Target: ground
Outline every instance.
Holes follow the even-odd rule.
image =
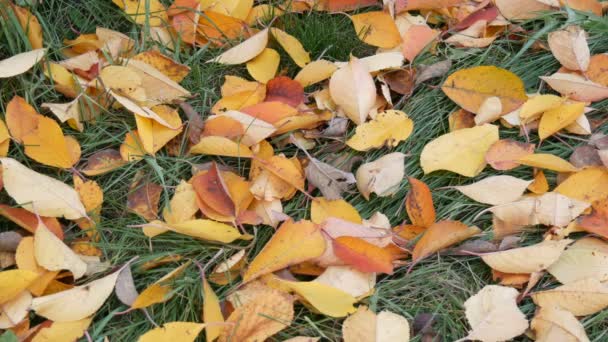
[[[135,225],[145,223],[142,219],[126,211],[126,198],[132,178],[139,170],[170,191],[179,181],[190,177],[192,164],[208,161],[206,156],[172,157],[161,151],[154,159],[150,157],[94,179],[103,187],[105,198],[101,221],[102,241],[97,245],[112,264],[121,264],[135,256],[139,256],[133,267],[136,284],[140,290],[175,267],[176,262],[145,272],[138,268],[145,262],[161,256],[176,254],[204,263],[222,247],[227,257],[245,245],[218,246],[171,233],[162,235],[150,242]],[[388,309],[405,317],[411,322],[416,315],[428,312],[437,316],[436,331],[448,342],[466,335],[467,325],[463,307],[464,301],[485,285],[493,283],[489,269],[476,257],[435,256],[420,263],[408,274],[405,267],[398,268],[394,274],[380,277],[375,293],[364,302],[377,309]],[[522,78],[529,93],[546,87],[537,77],[555,72],[560,66],[550,53],[534,45],[535,41],[546,42],[546,34],[567,22],[581,25],[589,34],[592,53],[608,52],[608,20],[562,10],[522,25],[530,34],[513,32],[484,49],[457,49],[440,44],[434,54],[427,52],[416,60],[415,64],[428,64],[448,58],[453,62],[452,70],[478,65],[494,65],[508,69]],[[60,60],[64,39],[72,39],[80,33],[94,32],[96,25],[118,30],[138,39],[142,28],[133,23],[109,0],[76,1],[66,0],[45,0],[33,9],[43,26],[45,45],[50,48],[50,59]],[[448,131],[447,115],[457,107],[438,88],[442,80],[436,79],[417,87],[410,98],[399,102],[401,107],[415,122],[414,134],[393,150],[407,154],[406,175],[422,179],[433,189],[464,183],[466,179],[453,173],[437,172],[424,176],[419,165],[419,155],[425,143]],[[312,13],[286,15],[280,22],[287,32],[298,38],[314,60],[322,56],[327,60],[346,61],[350,55],[367,56],[374,49],[359,41],[349,19],[344,14]],[[225,74],[247,75],[244,66],[230,67],[203,63],[220,51],[203,48],[165,53],[193,69],[182,85],[195,95],[189,102],[202,116],[207,116],[213,103],[219,99],[219,88]],[[158,323],[174,321],[200,321],[202,299],[200,278],[196,267],[190,267],[175,285],[175,297],[166,303],[149,308],[151,318]],[[112,297],[97,314],[89,332],[94,341],[101,341],[105,335],[112,341],[132,341],[153,326],[140,311],[116,316],[127,308]],[[119,146],[126,132],[135,127],[133,115],[127,111],[111,110],[80,133],[62,125],[65,132],[76,137],[81,144],[83,159],[102,148]],[[491,219],[489,213],[472,220],[485,207],[468,199],[455,190],[433,190],[438,219],[455,219],[481,227],[486,238],[491,238]],[[4,113],[8,99],[19,94],[37,106],[44,102],[66,102],[40,72],[0,82],[0,112]],[[313,314],[299,305],[294,323],[272,339],[278,341],[297,335],[322,336],[332,341],[340,340],[341,320]],[[406,219],[403,200],[410,187],[405,178],[399,190],[393,197],[365,199],[354,191],[345,198],[367,218],[377,211],[384,212],[395,226]],[[0,60],[26,49],[26,40],[14,23],[0,20]],[[584,141],[585,137],[561,136],[560,140],[553,138],[542,143],[540,150],[567,158],[575,147]],[[606,340],[608,309],[582,320],[591,341]],[[12,144],[10,155],[37,171],[71,182],[70,173],[37,164],[26,158],[20,146]],[[288,203],[285,212],[295,218],[308,217],[310,203],[300,194]],[[258,235],[248,255],[253,257],[273,233],[272,227],[260,226]],[[344,149],[339,152],[370,161],[389,151],[383,148],[366,154]],[[329,142],[320,140],[312,155],[324,161]],[[501,138],[524,139],[516,129],[500,129]],[[298,69],[284,54],[281,66],[286,65],[286,74],[293,77]],[[506,174],[530,179],[530,168],[518,168]],[[67,224],[68,240],[83,234],[74,224]],[[540,231],[533,231],[524,235],[526,243],[540,241]],[[219,162],[231,164],[245,170],[248,165],[223,158],[213,158]],[[527,298],[520,307],[530,318],[534,309]],[[551,288],[556,284],[548,276],[539,282],[539,288]],[[601,110],[592,119],[606,114],[608,100],[595,104]],[[234,289],[235,285],[215,288],[221,298]],[[474,181],[496,174],[494,170],[487,168]],[[15,227],[2,218],[0,231]],[[298,152],[291,146],[282,151],[290,156]],[[1,199],[4,204],[11,200],[3,192]],[[554,174],[548,176],[550,184],[555,184]],[[137,49],[144,50],[150,48],[139,43]],[[606,124],[596,130],[606,132]]]

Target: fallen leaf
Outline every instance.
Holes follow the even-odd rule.
[[[499,140],[498,131],[498,127],[493,125],[485,124],[483,125],[459,130],[445,134],[428,143],[423,149],[420,158],[420,162],[425,174],[438,170],[448,170],[469,177],[473,177],[477,175],[482,171],[486,164],[485,157],[486,153],[490,147]]]
[[[189,265],[191,262],[187,262],[176,268],[162,277],[152,284],[145,288],[131,304],[131,309],[139,309],[148,307],[152,305],[165,302],[172,298],[174,294],[173,290],[172,283],[175,278],[180,276]]]
[[[357,124],[364,123],[376,100],[376,88],[373,80],[366,66],[358,59],[352,58],[349,64],[335,71],[330,79],[329,86],[331,97],[336,104],[340,106],[345,113],[351,120]]]
[[[606,258],[608,258],[608,245],[604,241],[597,238],[589,237],[585,237],[578,240],[565,251],[561,254],[560,258],[547,269],[550,274],[563,284],[570,284],[588,278],[595,278],[601,281],[608,280],[608,268],[605,263]]]
[[[181,126],[182,122],[176,109],[170,107],[165,105],[158,105],[151,108],[151,110],[155,113],[172,127],[180,127],[176,129],[167,127],[150,118],[143,117],[139,115],[135,115],[138,135],[144,150],[149,154],[153,155],[173,139],[179,135],[183,130]]]
[[[343,199],[331,200],[321,197],[317,197],[311,204],[311,221],[317,224],[321,224],[328,218],[332,217],[352,222],[358,224],[362,223],[361,217],[356,209],[350,204]]]
[[[112,149],[106,149],[94,153],[94,154],[88,157],[86,167],[82,171],[85,175],[90,176],[94,176],[103,174],[109,172],[122,166],[128,163],[120,157],[121,156],[119,151]]]
[[[40,221],[34,235],[34,246],[36,262],[41,266],[51,271],[59,271],[65,269],[69,270],[73,275],[75,279],[81,278],[85,273],[87,269],[86,263],[80,259],[76,253],[75,253],[56,236]]]
[[[242,158],[250,158],[254,155],[249,148],[243,144],[236,142],[224,137],[214,136],[209,136],[205,137],[202,137],[198,143],[190,148],[190,153],[195,154],[214,155],[231,157]]]
[[[310,63],[310,57],[308,52],[304,48],[300,42],[294,37],[283,31],[277,28],[270,28],[270,32],[275,39],[299,67],[303,68],[306,64]]]
[[[441,88],[447,96],[467,111],[478,113],[484,102],[489,98],[496,97],[500,100],[501,106],[500,115],[511,112],[521,106],[527,99],[523,82],[518,76],[506,70],[493,66],[480,66],[471,68],[459,70],[453,73],[447,78]]]
[[[585,104],[581,102],[578,103],[566,104],[554,109],[549,110],[544,113],[541,118],[538,131],[540,139],[542,140],[556,133],[560,130],[575,122],[577,118],[584,114]]]
[[[144,51],[132,57],[132,59],[143,62],[158,70],[175,82],[180,82],[187,76],[191,68],[183,64],[181,64],[167,56],[155,50],[147,50],[149,51]]]
[[[410,338],[410,329],[408,321],[402,316],[389,311],[384,310],[377,314],[373,312],[366,306],[360,306],[355,313],[349,316],[344,322],[342,326],[342,333],[345,342],[382,341],[394,341],[407,342]]]
[[[468,197],[478,202],[493,205],[497,205],[509,203],[518,200],[523,194],[532,182],[532,180],[528,181],[511,176],[505,175],[500,175],[498,176],[490,176],[472,184],[461,186],[454,186],[454,189],[456,189]]]
[[[495,4],[498,8],[501,14],[506,18],[510,20],[517,20],[532,19],[538,16],[545,11],[549,11],[559,6],[559,2],[551,0],[547,1],[541,0],[519,0],[515,1],[511,0],[496,0]]]
[[[478,227],[472,226],[470,227],[458,221],[445,220],[433,224],[424,231],[423,236],[419,239],[414,248],[412,255],[413,262],[417,262],[422,259],[432,254],[469,238],[480,233],[481,231]]]
[[[556,341],[573,341],[588,342],[589,340],[585,332],[583,325],[577,320],[575,316],[567,311],[551,307],[542,307],[537,312],[531,322],[531,328],[535,334],[535,340],[543,342]]]
[[[183,222],[194,218],[199,209],[196,200],[196,192],[191,184],[183,180],[182,179],[175,189],[174,194],[169,203],[163,210],[163,219],[169,224]]]
[[[245,235],[241,235],[239,231],[235,228],[226,224],[210,220],[202,219],[195,219],[167,225],[168,229],[177,233],[186,235],[205,240],[226,243],[230,243],[240,238],[243,239],[248,239],[252,237]]]
[[[360,297],[368,295],[372,293],[376,282],[376,274],[374,273],[361,272],[350,266],[328,266],[318,277],[314,279],[315,282],[324,284],[341,290],[349,294],[354,297]]]
[[[395,24],[389,13],[381,11],[373,11],[350,16],[351,21],[353,22],[354,28],[360,40],[367,44],[378,47],[390,49],[395,47],[401,43],[401,37]]]
[[[243,280],[246,282],[250,281],[262,275],[270,273],[284,268],[290,265],[295,264],[318,257],[325,251],[325,241],[319,227],[315,224],[309,221],[304,220],[296,222],[289,220],[281,225],[270,240],[252,261],[249,267],[243,276]]]
[[[536,194],[542,194],[546,193],[549,189],[549,185],[547,180],[542,170],[539,170],[535,172],[535,173],[533,182],[528,186],[528,190]]]
[[[289,326],[294,318],[293,301],[293,297],[274,289],[266,287],[264,291],[247,302],[235,309],[226,320],[226,324],[222,330],[218,340],[219,342],[238,341],[263,341]]]
[[[168,22],[168,18],[165,6],[158,0],[113,0],[111,1],[124,11],[127,16],[128,16],[138,24],[141,25],[160,26],[164,23]]]
[[[82,217],[86,217],[86,211],[76,191],[67,185],[57,180],[35,172],[22,165],[17,161],[11,158],[0,158],[3,170],[2,175],[4,187],[10,196],[25,209],[36,214],[49,217],[64,217],[68,219],[77,219]]]
[[[548,36],[548,41],[551,51],[556,59],[567,69],[574,70],[586,71],[590,62],[590,52],[587,43],[585,30],[580,27],[575,25],[571,25],[563,29],[551,32]]]
[[[170,322],[165,324],[161,327],[157,327],[145,333],[138,338],[138,342],[155,342],[168,341],[172,340],[175,341],[194,342],[201,331],[205,328],[206,324],[190,322]]]
[[[126,305],[131,306],[136,299],[139,295],[136,289],[132,275],[131,269],[129,265],[127,265],[121,270],[116,282],[115,287],[115,291],[116,295],[121,302]]]
[[[519,294],[516,289],[495,285],[487,285],[464,303],[466,316],[472,328],[468,335],[465,339],[471,340],[490,341],[498,341],[509,340],[524,333],[528,327],[528,322],[525,316],[517,307],[516,300]]]
[[[250,61],[265,50],[268,40],[268,29],[264,29],[241,43],[227,50],[215,58],[206,62],[216,62],[216,63],[233,65],[240,64]]]
[[[66,322],[53,322],[48,326],[44,326],[36,333],[31,341],[34,342],[67,341],[77,340],[84,335],[92,322],[92,318],[90,317],[79,320]]]
[[[549,308],[556,307],[570,312],[576,316],[584,316],[594,314],[608,307],[608,288],[596,278],[583,279],[548,290],[532,293],[531,296],[535,304],[543,308]]]
[[[350,147],[358,151],[367,151],[375,148],[379,148],[386,144],[389,149],[395,147],[401,142],[407,139],[412,132],[414,127],[414,123],[404,112],[395,110],[390,110],[377,114],[373,120],[357,126],[355,135],[345,142]]]
[[[268,81],[265,101],[270,102],[282,102],[295,108],[303,102],[305,97],[303,88],[300,83],[285,76],[279,76]]]
[[[37,273],[27,270],[22,270],[8,270],[0,272],[0,304],[3,304],[13,299],[34,282],[38,276]]]
[[[137,175],[136,178],[130,186],[129,193],[127,197],[127,208],[132,212],[148,220],[153,220],[157,218],[158,208],[161,194],[163,189],[160,185],[146,181],[142,178],[137,178]]]
[[[573,100],[585,102],[593,102],[608,98],[608,87],[591,81],[580,75],[571,73],[562,73],[558,72],[549,76],[539,76],[544,81],[553,89],[562,95],[567,97]]]
[[[64,236],[63,228],[57,219],[53,217],[41,217],[22,208],[14,208],[7,205],[0,205],[0,214],[18,225],[22,228],[32,233],[34,233],[38,226],[39,220],[54,234],[60,239],[63,240]]]
[[[120,270],[104,277],[86,284],[74,287],[70,289],[53,294],[35,298],[32,302],[31,308],[39,315],[56,322],[65,322],[81,320],[94,314],[103,305],[106,300],[112,293],[117,279],[120,272]]]
[[[570,155],[569,162],[576,167],[580,169],[596,166],[602,166],[603,164],[597,149],[590,145],[581,145],[574,149],[573,153]]]
[[[573,174],[565,180],[560,183],[555,189],[555,191],[566,196],[583,201],[591,203],[602,199],[608,197],[608,171],[602,167],[590,167]]]
[[[391,71],[384,74],[382,76],[384,80],[387,84],[390,90],[402,95],[407,95],[411,94],[415,86],[414,81],[416,75],[415,70],[409,69],[398,69],[400,70]]]
[[[276,50],[268,48],[265,48],[261,53],[249,61],[246,66],[248,71],[252,78],[261,83],[266,83],[275,77],[279,66],[280,60],[280,56]]]
[[[564,103],[565,99],[561,97],[555,95],[549,94],[543,94],[541,95],[536,95],[528,99],[521,107],[519,113],[519,117],[523,123],[529,123],[534,121],[538,119],[543,113],[560,107]]]
[[[413,225],[421,227],[428,227],[435,223],[436,215],[431,192],[428,186],[423,182],[411,177],[407,177],[411,187],[406,196],[405,203],[405,207],[409,218]]]
[[[493,269],[505,273],[532,273],[541,271],[546,269],[556,262],[564,250],[573,240],[566,239],[557,241],[549,240],[530,246],[517,248],[485,254],[481,256],[482,260]]]
[[[350,185],[356,183],[356,180],[354,176],[351,172],[346,172],[314,158],[311,158],[309,163],[304,170],[306,177],[310,184],[318,188],[327,200],[336,200],[341,198],[343,192],[347,191]]]
[[[46,53],[46,49],[37,49],[25,52],[17,54],[4,60],[0,60],[0,78],[7,78],[19,75],[24,73],[31,69],[35,65],[41,60]]]
[[[21,7],[15,5],[11,3],[11,6],[13,10],[13,13],[18,21],[23,31],[27,35],[27,39],[33,49],[39,49],[43,47],[43,37],[42,28],[39,21],[37,17],[31,13],[28,9]]]
[[[591,12],[598,16],[601,16],[603,11],[603,5],[600,1],[596,0],[570,0],[568,1],[560,0],[560,3],[564,6],[570,7],[573,9],[581,11]]]
[[[305,88],[309,86],[330,78],[335,71],[337,70],[337,66],[333,63],[325,60],[316,60],[305,65],[298,73],[293,79],[298,82]]]
[[[204,277],[203,282],[202,291],[203,297],[202,320],[207,325],[206,330],[206,338],[207,342],[213,342],[220,334],[222,329],[221,326],[215,326],[223,323],[224,319],[220,305],[220,301],[210,285]]]
[[[405,154],[398,152],[395,152],[385,155],[372,162],[366,163],[360,166],[357,170],[355,175],[357,182],[357,186],[360,192],[366,200],[369,200],[370,194],[375,193],[380,197],[384,197],[389,196],[397,192],[399,186],[405,175],[404,164]]]
[[[586,215],[579,216],[576,222],[578,226],[582,227],[586,231],[593,233],[605,238],[608,238],[608,199],[604,199],[596,201],[592,205],[592,209],[590,213]]]
[[[452,65],[451,60],[447,59],[427,66],[419,66],[416,75],[415,80],[415,84],[417,85],[431,79],[445,75],[450,69]]]
[[[550,154],[540,153],[535,154],[529,154],[522,157],[517,160],[517,162],[523,165],[544,169],[559,172],[575,172],[579,170],[571,164],[565,160],[557,156]]]
[[[7,105],[6,110],[6,124],[12,138],[14,139],[19,143],[23,143],[23,137],[36,131],[38,126],[38,121],[41,116],[31,105],[27,103],[25,99],[19,96],[14,96]]]
[[[359,271],[364,272],[372,272],[392,274],[393,270],[392,260],[393,260],[392,254],[387,250],[379,247],[364,240],[354,237],[344,236],[333,239],[333,251],[338,258],[347,264],[352,266]]]
[[[413,62],[416,57],[430,44],[438,38],[440,31],[432,29],[427,25],[413,25],[403,34],[402,53],[403,55],[408,61]]]
[[[517,161],[521,158],[534,153],[534,144],[520,142],[510,139],[501,139],[492,144],[485,154],[485,158],[486,162],[495,169],[503,171],[513,169],[521,164]]]

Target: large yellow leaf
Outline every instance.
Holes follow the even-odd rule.
[[[584,316],[597,313],[608,306],[608,287],[602,283],[596,278],[586,278],[548,290],[533,293],[531,296],[537,306],[544,307],[558,307],[568,311],[577,316]]]
[[[477,175],[482,171],[486,164],[485,155],[492,144],[499,140],[498,127],[493,125],[485,124],[484,125],[463,129],[448,133],[437,138],[426,145],[423,149],[420,158],[421,166],[426,174],[438,170],[446,170],[458,173],[464,176],[473,177]]]
[[[270,273],[284,268],[288,266],[318,257],[325,251],[325,241],[319,227],[315,224],[309,221],[304,220],[296,222],[289,220],[281,225],[271,239],[251,263],[243,277],[245,282],[250,281],[262,275]]]
[[[540,139],[545,139],[573,123],[583,114],[584,116],[585,104],[581,102],[570,104],[566,104],[556,108],[547,111],[542,115],[539,126],[538,131]]]
[[[57,180],[35,172],[29,169],[12,158],[1,158],[3,172],[2,176],[5,189],[12,198],[25,209],[42,216],[55,217],[64,217],[68,219],[77,219],[82,217],[86,217],[86,211],[81,201],[77,192],[71,187]]]
[[[452,245],[463,241],[481,232],[479,228],[475,226],[470,227],[458,221],[451,221],[447,220],[438,222],[428,227],[423,236],[419,239],[414,248],[412,255],[412,260],[416,262],[432,254]]]
[[[241,64],[251,60],[263,52],[266,47],[268,40],[268,29],[264,29],[241,43],[224,52],[220,55],[213,59],[207,62],[213,62],[232,65]]]
[[[575,172],[579,170],[573,165],[557,156],[550,154],[538,153],[536,154],[530,154],[522,157],[517,160],[520,164],[554,171],[559,172]]]
[[[0,304],[4,303],[16,297],[20,293],[28,287],[31,283],[37,279],[38,275],[37,273],[32,271],[26,270],[9,270],[0,272]]]
[[[163,210],[163,219],[169,224],[178,223],[194,219],[195,214],[197,213],[199,209],[196,200],[196,193],[191,184],[183,180],[182,179],[175,189],[175,192],[169,204]]]
[[[374,107],[376,99],[376,88],[372,77],[367,67],[361,61],[356,58],[352,58],[350,62],[345,66],[335,71],[331,77],[329,84],[330,95],[333,100],[345,113],[351,120],[357,124],[364,123],[371,109]]]
[[[202,290],[203,294],[203,303],[202,316],[203,322],[207,324],[206,333],[206,338],[207,342],[213,342],[220,334],[222,329],[220,324],[224,322],[224,318],[221,309],[219,300],[217,296],[206,279],[203,277],[203,286]]]
[[[160,327],[155,328],[145,333],[139,337],[138,342],[161,342],[170,341],[191,342],[195,341],[197,337],[206,325],[201,323],[187,322],[169,322]]]
[[[17,18],[21,27],[26,34],[27,35],[27,39],[33,49],[39,49],[43,47],[43,37],[42,28],[38,19],[38,18],[25,8],[10,4],[4,4],[7,5],[12,5],[13,12]]]
[[[377,47],[390,49],[395,47],[401,43],[401,36],[393,19],[389,13],[382,11],[373,11],[354,15],[350,17],[353,23],[356,32],[359,38],[366,43]]]
[[[413,131],[414,125],[413,121],[404,112],[396,110],[390,110],[377,114],[373,120],[357,126],[355,134],[345,144],[358,151],[367,151],[375,148],[379,148],[385,145],[389,148],[395,147],[401,142],[407,139]]]
[[[583,326],[575,316],[570,312],[553,307],[542,307],[537,312],[531,322],[531,328],[535,334],[535,340],[541,342],[565,341],[582,342],[589,342]]]
[[[548,268],[548,272],[563,284],[570,284],[577,281],[589,278],[595,278],[601,281],[608,281],[608,266],[605,261],[608,259],[608,244],[601,239],[590,237],[586,237],[577,241],[564,252],[561,255],[559,259]]]
[[[190,153],[195,154],[215,155],[222,156],[242,158],[250,158],[254,155],[249,148],[245,145],[220,136],[209,136],[201,138],[197,144],[191,147]]]
[[[308,64],[301,69],[295,77],[294,80],[297,81],[304,87],[317,83],[330,78],[333,73],[337,70],[337,66],[333,63],[325,60],[317,60]]]
[[[271,28],[270,31],[273,36],[276,40],[287,53],[299,67],[303,67],[310,62],[310,58],[309,54],[302,45],[296,38],[281,30],[276,28]]]
[[[59,125],[51,118],[40,116],[38,119],[38,128],[33,132],[22,137],[25,148],[25,154],[29,157],[43,164],[61,168],[70,168],[78,161],[79,157],[74,160],[69,148],[68,143]]]
[[[146,152],[153,155],[163,147],[170,141],[181,133],[183,129],[181,126],[182,122],[176,109],[170,107],[165,105],[156,105],[150,109],[171,126],[179,128],[169,128],[153,119],[144,117],[139,115],[135,115],[138,135]]]
[[[138,24],[143,25],[149,24],[151,26],[160,26],[165,23],[169,22],[166,10],[163,4],[158,0],[112,0],[112,2],[122,9],[125,13],[127,15]]]
[[[493,66],[478,66],[470,68],[458,70],[449,76],[442,86],[442,89],[447,96],[463,108],[474,113],[478,113],[484,102],[490,98],[495,97],[500,98],[501,106],[500,115],[508,113],[513,111],[522,105],[527,99],[524,83],[518,76],[507,70]]]
[[[566,239],[558,241],[548,240],[534,245],[502,251],[485,254],[481,256],[483,261],[495,270],[505,273],[534,273],[546,269],[558,260],[564,250],[573,240]]]
[[[328,200],[322,197],[320,197],[311,202],[311,219],[313,223],[320,224],[324,222],[327,218],[332,217],[341,219],[355,223],[360,224],[362,221],[361,217],[356,209],[349,203],[342,199],[332,200]]]
[[[42,59],[46,52],[46,49],[38,49],[34,50],[21,53],[17,54],[9,58],[0,61],[0,78],[6,78],[11,77],[22,74],[30,69]]]
[[[495,285],[487,285],[476,294],[465,301],[465,313],[468,321],[472,328],[465,340],[494,341],[506,341],[524,333],[528,326],[528,322],[525,316],[517,306],[516,300],[518,293],[516,289]]]
[[[81,320],[94,314],[103,304],[112,293],[120,271],[118,270],[111,274],[99,279],[80,286],[53,294],[36,298],[32,301],[32,310],[39,315],[56,322],[65,322]]]
[[[75,252],[66,245],[40,221],[34,235],[34,247],[36,262],[41,266],[51,271],[69,270],[73,275],[75,279],[81,278],[85,273],[87,269],[87,264],[82,260],[78,256]]]
[[[265,48],[261,53],[254,58],[248,62],[246,66],[248,71],[252,78],[261,83],[266,83],[270,80],[274,78],[277,72],[279,66],[280,60],[280,56],[276,50],[268,48]]]
[[[90,317],[79,320],[66,322],[54,322],[49,326],[44,326],[39,330],[31,341],[34,342],[62,342],[75,341],[82,337],[92,322],[92,318]]]
[[[519,112],[519,116],[522,122],[525,123],[531,122],[539,118],[544,112],[552,110],[561,106],[565,100],[564,98],[555,95],[549,94],[544,94],[542,95],[536,95],[527,100],[522,106]]]
[[[555,192],[559,193],[574,199],[591,203],[602,199],[608,197],[608,170],[604,167],[589,167],[578,172],[572,175],[562,182],[555,188]]]

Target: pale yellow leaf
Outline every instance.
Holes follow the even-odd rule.
[[[577,241],[564,252],[557,261],[548,268],[548,272],[563,284],[569,284],[584,279],[591,278],[595,278],[601,281],[608,281],[608,265],[606,261],[608,258],[608,244],[601,239],[590,237],[586,237]]]
[[[563,240],[547,240],[530,246],[495,252],[481,255],[482,260],[493,269],[505,273],[514,273],[527,274],[541,271],[546,269],[558,260],[566,247],[568,245],[574,241],[567,238]]]
[[[478,202],[486,204],[495,205],[504,204],[518,200],[523,194],[532,181],[523,180],[512,176],[504,175],[497,176],[490,176],[472,184],[453,187],[468,197]]]
[[[532,293],[531,296],[535,304],[544,308],[558,307],[562,309],[570,312],[576,316],[584,316],[594,314],[608,307],[608,287],[602,283],[596,278],[586,278],[554,288],[549,290]]]
[[[376,99],[376,88],[372,77],[367,68],[361,61],[356,58],[352,58],[348,65],[336,70],[331,77],[329,84],[330,95],[333,100],[345,113],[351,120],[357,124],[363,123],[374,106]]]
[[[4,60],[0,60],[0,78],[6,78],[16,76],[26,72],[42,59],[46,52],[46,49],[34,49],[36,50],[28,51],[23,53],[17,54]]]
[[[75,279],[81,278],[87,270],[87,264],[78,257],[78,255],[67,246],[40,221],[36,229],[34,236],[34,247],[36,262],[41,266],[48,270],[52,271],[69,270],[73,275]]]
[[[249,38],[238,45],[234,46],[217,57],[206,62],[213,62],[232,65],[241,64],[246,62],[258,56],[266,47],[268,40],[268,29],[264,29]]]

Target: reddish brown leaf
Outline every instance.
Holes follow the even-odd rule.
[[[476,11],[472,13],[457,24],[452,28],[456,31],[460,31],[465,29],[469,27],[478,21],[483,20],[489,23],[497,17],[499,13],[497,7],[493,5],[488,6]]]
[[[0,215],[1,215],[10,220],[29,232],[34,233],[38,225],[38,217],[34,214],[24,209],[11,207],[7,205],[0,204]],[[59,238],[63,240],[64,236],[63,230],[58,220],[53,217],[40,217],[41,220],[47,228]]]
[[[520,142],[510,139],[501,139],[493,144],[486,153],[485,158],[488,163],[496,170],[509,170],[520,165],[518,160],[523,157],[532,154],[534,151],[534,145],[532,144]]]
[[[204,213],[209,208],[221,215],[225,216],[234,217],[236,213],[236,209],[234,204],[228,193],[227,188],[223,180],[215,163],[214,162],[208,171],[197,175],[192,178],[191,183],[197,195],[199,206]]]
[[[406,95],[410,95],[414,87],[415,69],[402,69],[387,73],[383,75],[384,79],[391,90],[399,94]]]
[[[160,185],[146,181],[142,178],[138,179],[136,175],[136,180],[131,184],[130,191],[127,198],[127,208],[132,212],[150,221],[157,219],[160,197],[163,189]]]
[[[333,240],[333,249],[336,256],[347,264],[351,265],[356,269],[362,272],[380,272],[389,274],[393,274],[393,267],[392,263],[393,257],[392,253],[388,250],[377,246],[359,238],[347,236],[343,236]]]
[[[428,186],[424,182],[408,176],[411,188],[406,197],[406,202],[405,204],[408,215],[412,224],[416,226],[427,227],[431,225],[435,222],[436,216],[431,192]]]
[[[90,156],[87,163],[86,167],[82,171],[85,175],[90,176],[100,175],[113,170],[126,164],[127,162],[122,159],[120,152],[114,149],[106,149],[97,152]]]
[[[601,236],[608,239],[608,199],[604,199],[594,203],[592,206],[592,210],[590,214],[586,215],[580,216],[577,220],[578,225],[587,231]]]
[[[267,84],[267,92],[265,101],[276,101],[285,103],[293,107],[296,107],[304,101],[304,91],[302,85],[298,82],[286,76],[280,76],[270,80]]]

